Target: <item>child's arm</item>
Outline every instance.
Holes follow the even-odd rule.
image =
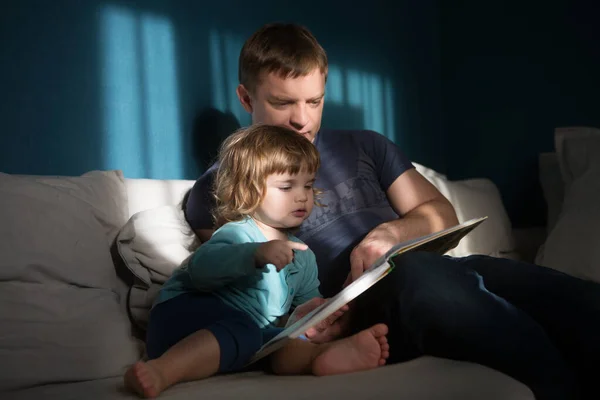
[[[210,291],[223,287],[240,278],[261,273],[260,269],[269,264],[273,264],[278,271],[291,262],[294,256],[293,250],[306,250],[307,245],[290,241],[274,240],[266,242],[256,242],[242,229],[238,228],[234,225],[226,225],[214,233],[210,240],[199,247],[190,259],[187,267],[189,275],[195,287],[201,291]]]
[[[300,287],[297,288],[296,293],[292,302],[293,306],[298,306],[307,302],[316,297],[322,298],[323,297],[319,290],[320,283],[318,277],[318,269],[315,256],[311,249],[307,249],[303,255],[302,262],[303,260],[302,271],[303,276],[302,278]]]
[[[256,249],[263,243],[255,242],[242,230],[225,227],[213,235],[209,241],[203,244],[197,249],[188,262],[187,269],[193,284],[199,291],[211,291],[222,287],[242,277],[258,273],[255,258]]]

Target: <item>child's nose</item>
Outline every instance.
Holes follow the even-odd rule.
[[[302,202],[306,201],[308,197],[306,193],[303,191],[296,195],[296,201],[302,201]]]

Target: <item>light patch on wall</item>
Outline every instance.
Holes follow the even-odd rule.
[[[365,74],[365,77],[363,89],[365,94],[365,98],[369,99],[367,103],[369,107],[365,107],[365,111],[368,116],[367,120],[371,129],[387,135],[384,116],[385,112],[383,101],[383,93],[381,79],[379,76],[372,74]]]
[[[330,102],[334,104],[342,104],[344,100],[343,85],[343,77],[342,72],[340,68],[336,66],[329,66],[326,88],[326,102]]]
[[[398,138],[396,137],[395,122],[395,117],[397,108],[394,105],[394,88],[392,83],[390,79],[386,79],[385,82],[384,92],[385,112],[386,120],[385,131],[385,135],[391,140],[395,142]]]
[[[127,176],[143,176],[147,174],[146,163],[140,155],[143,151],[143,145],[142,132],[144,128],[142,121],[142,102],[139,86],[140,79],[139,72],[138,41],[138,32],[137,20],[132,12],[114,7],[106,7],[101,15],[102,72],[104,136],[102,149],[105,169],[122,169]]]
[[[394,142],[397,139],[395,133],[395,111],[393,95],[393,85],[390,79],[383,79],[380,75],[354,70],[348,70],[346,74],[347,105],[362,111],[363,117],[363,124],[362,128],[376,131],[384,135]]]
[[[251,124],[251,118],[250,114],[246,112],[239,101],[236,93],[236,89],[239,83],[238,76],[238,65],[239,55],[244,42],[239,37],[229,33],[225,35],[224,47],[224,51],[226,63],[227,78],[227,89],[229,96],[229,109],[237,118],[241,126],[246,126]]]
[[[247,126],[251,124],[251,118],[250,114],[246,112],[240,103],[236,93],[236,89],[238,85],[238,61],[243,42],[240,37],[230,33],[222,34],[213,29],[209,35],[209,43],[211,66],[212,87],[213,93],[212,106],[222,112],[231,112],[237,119],[241,126]]]
[[[149,155],[149,170],[150,176],[160,179],[166,179],[174,177],[182,177],[181,142],[182,133],[180,123],[176,63],[174,48],[174,38],[173,29],[169,21],[161,17],[144,15],[141,20],[142,34],[142,49],[144,70],[145,116],[147,123],[147,151]]]
[[[104,117],[104,169],[121,169],[128,178],[178,179],[183,177],[181,142],[182,133],[179,112],[179,99],[177,87],[177,68],[174,44],[175,40],[171,23],[164,17],[142,13],[134,13],[129,10],[107,5],[101,12],[102,70]]]
[[[346,74],[347,79],[346,82],[347,92],[347,96],[348,105],[353,107],[363,108],[362,89],[362,73],[358,71],[353,70],[349,70]]]
[[[227,110],[227,105],[225,89],[225,80],[223,74],[223,65],[221,49],[222,48],[220,35],[215,30],[211,30],[209,34],[209,57],[211,64],[211,77],[212,99],[213,106],[221,111]]]

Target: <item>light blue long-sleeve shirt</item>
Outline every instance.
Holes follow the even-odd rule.
[[[248,314],[262,328],[276,325],[280,317],[286,315],[292,306],[296,306],[316,297],[321,297],[319,290],[318,270],[314,253],[310,250],[294,250],[294,260],[278,273],[273,264],[257,268],[255,260],[256,249],[267,240],[251,217],[242,221],[227,223],[214,232],[210,240],[201,245],[185,264],[178,268],[161,288],[155,303],[160,303],[184,293],[199,291],[213,293],[227,304]],[[289,240],[304,243],[293,235],[289,235]]]

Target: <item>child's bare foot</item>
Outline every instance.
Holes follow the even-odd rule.
[[[139,361],[128,369],[124,376],[124,383],[127,388],[134,391],[144,398],[152,398],[156,397],[165,389],[164,384],[164,378],[158,369],[149,362],[143,362]]]
[[[387,326],[383,324],[377,324],[352,336],[329,344],[322,353],[317,356],[314,361],[312,367],[313,373],[318,376],[340,374],[376,368],[385,364],[386,360],[389,356],[389,346],[386,336],[388,332]]]

